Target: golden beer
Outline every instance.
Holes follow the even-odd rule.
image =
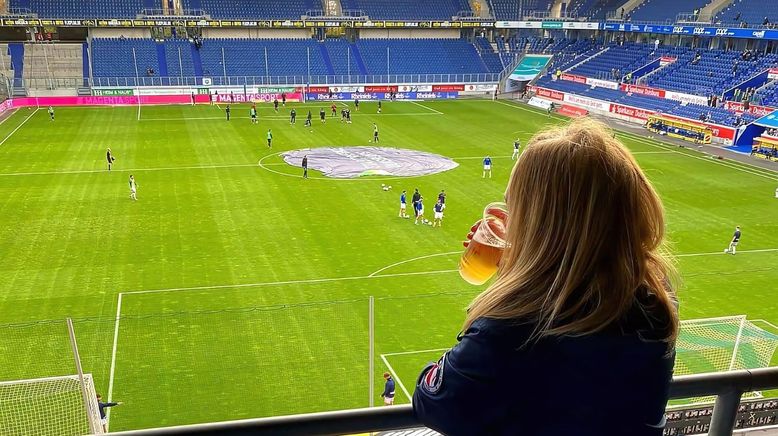
[[[489,280],[496,272],[506,243],[505,241],[507,212],[504,203],[491,203],[485,208],[483,219],[474,233],[473,237],[460,260],[459,271],[462,278],[471,284],[480,285]]]

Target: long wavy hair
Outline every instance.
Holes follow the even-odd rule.
[[[677,275],[671,258],[665,248],[665,223],[663,206],[657,194],[631,154],[602,123],[582,118],[566,126],[543,131],[533,138],[513,169],[505,196],[509,213],[506,238],[509,245],[503,253],[496,280],[470,304],[465,323],[467,329],[476,318],[512,319],[536,325],[533,339],[554,336],[575,336],[595,333],[623,320],[636,305],[652,319],[664,320],[658,338],[673,345],[678,333],[678,319],[673,290]]]

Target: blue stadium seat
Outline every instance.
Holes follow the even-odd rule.
[[[629,18],[633,21],[673,22],[674,22],[679,14],[692,14],[695,9],[701,9],[711,1],[709,0],[646,0],[629,13]]]
[[[769,22],[773,24],[778,23],[778,2],[774,1],[756,0],[736,0],[728,6],[717,15],[716,20],[728,25],[738,25],[745,22],[748,25],[759,25],[763,24],[764,18],[767,17]]]
[[[213,18],[218,19],[299,19],[309,10],[322,10],[321,2],[312,0],[184,0],[184,9],[202,9]]]
[[[341,0],[342,10],[360,10],[372,19],[401,20],[450,20],[461,11],[471,11],[468,0],[426,0],[422,1],[414,0]]]
[[[159,72],[159,61],[156,46],[153,40],[136,38],[94,38],[92,41],[93,77],[144,77],[149,67]]]
[[[31,0],[28,2],[29,6],[23,6],[21,0],[12,0],[8,3],[10,8],[14,8],[27,7],[42,17],[53,18],[135,18],[142,10],[149,6],[142,0],[129,0],[115,1],[93,0]]]
[[[520,20],[524,17],[520,15],[527,16],[534,12],[549,12],[554,1],[552,0],[525,0],[521,2],[514,0],[488,0],[493,14],[497,20]]]
[[[361,39],[357,44],[364,59],[369,74],[378,75],[387,75],[387,48],[389,55],[389,74],[466,74],[489,73],[488,69],[480,57],[474,45],[464,40],[457,39]]]

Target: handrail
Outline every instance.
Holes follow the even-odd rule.
[[[399,406],[367,408],[253,419],[142,430],[112,433],[117,435],[138,436],[162,436],[191,434],[206,435],[328,435],[383,431],[417,427],[421,425],[414,415],[411,404]],[[677,377],[672,380],[670,390],[670,399],[676,399],[701,396],[717,395],[709,432],[709,436],[731,435],[741,395],[745,392],[778,388],[778,367],[703,374]]]

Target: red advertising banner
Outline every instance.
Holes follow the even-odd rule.
[[[665,98],[665,91],[661,89],[652,88],[638,85],[625,84],[621,84],[620,87],[621,90],[628,93],[645,95],[650,96],[661,98]]]
[[[619,115],[625,116],[642,121],[646,121],[651,114],[652,116],[655,112],[638,108],[620,105],[615,103],[611,105],[610,112]]]
[[[587,82],[587,78],[583,76],[579,76],[565,73],[561,75],[561,79],[563,80],[570,81],[577,83],[586,84]]]
[[[365,86],[364,88],[364,92],[370,93],[371,92],[381,92],[385,93],[394,92],[398,92],[398,87],[396,86]],[[435,91],[435,86],[433,86],[433,91]]]
[[[448,92],[461,91],[465,91],[465,87],[466,86],[462,85],[452,84],[454,85],[433,85],[432,87],[432,91],[435,92]]]
[[[329,87],[325,86],[310,86],[308,92],[313,93],[329,93]]]
[[[778,78],[778,68],[770,68],[768,72],[768,78],[770,79],[774,79]]]
[[[677,59],[676,57],[670,56],[662,56],[660,59],[660,66],[664,66],[671,63],[675,62]]]
[[[572,118],[576,118],[588,115],[588,111],[584,109],[574,106],[563,104],[557,112],[561,114]]]
[[[549,98],[563,102],[565,94],[561,92],[556,91],[538,87],[536,90],[536,94],[539,96]]]
[[[765,116],[775,111],[777,109],[770,107],[754,105],[749,105],[748,113],[759,116]],[[740,102],[736,102],[728,101],[724,104],[726,109],[737,113],[741,113],[745,112],[744,105]]]

